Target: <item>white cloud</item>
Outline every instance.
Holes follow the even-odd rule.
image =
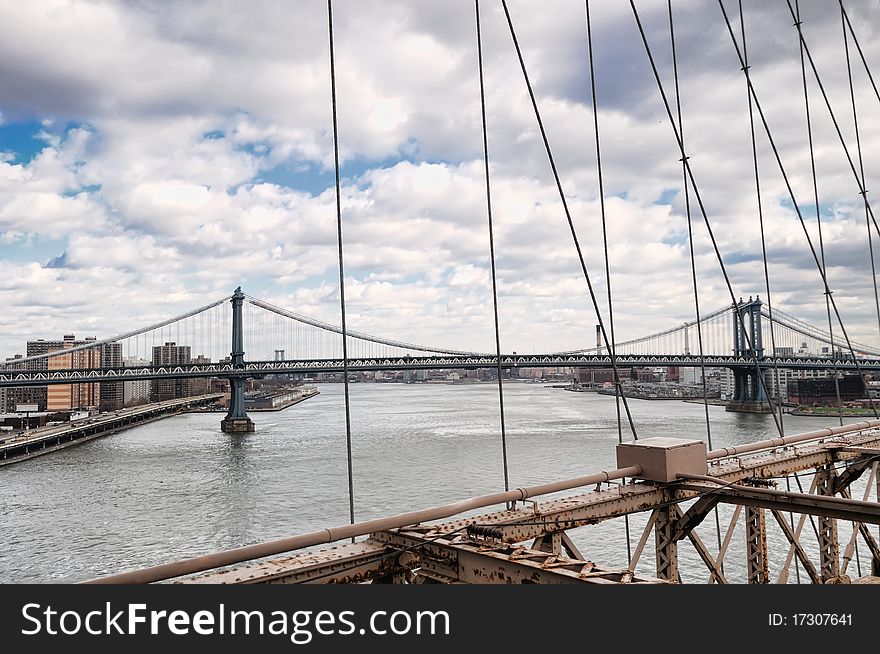
[[[335,197],[332,187],[332,150],[325,6],[318,2],[190,3],[0,2],[0,125],[37,117],[45,145],[30,161],[15,163],[7,152],[0,154],[0,228],[4,247],[47,238],[64,241],[66,268],[46,268],[47,257],[22,264],[0,258],[0,300],[44,321],[53,334],[89,327],[104,334],[135,326],[124,321],[172,314],[249,283],[276,303],[337,323]],[[373,1],[336,6],[340,147],[351,177],[344,180],[342,213],[351,327],[401,339],[485,350],[493,348],[488,239],[472,2],[414,3]],[[610,262],[617,333],[626,339],[689,319],[693,314],[679,155],[626,3],[595,3],[594,29]],[[486,3],[482,16],[502,344],[522,350],[591,344],[596,320],[500,8]],[[676,3],[685,130],[691,164],[737,294],[764,293],[744,81],[717,7],[691,1]],[[583,20],[583,2],[556,0],[537,8],[523,1],[510,4],[590,274],[605,312],[605,277]],[[855,184],[816,88],[812,102],[822,209],[834,211],[822,225],[830,280],[855,339],[877,342],[864,218]],[[784,6],[747,6],[751,74],[800,203],[812,203],[796,36]],[[818,325],[825,319],[818,275],[759,124],[758,145],[771,282],[780,306]],[[850,147],[855,151],[839,25],[833,6],[804,5],[804,29]],[[704,226],[692,197],[697,264],[703,309],[730,301]],[[862,70],[856,67],[859,124],[869,190],[880,173],[869,155],[880,148],[880,112]],[[672,91],[664,2],[638,2],[669,94]],[[869,61],[880,61],[876,6],[854,2],[848,7]],[[25,329],[19,325],[0,340],[6,354],[23,348]],[[803,206],[811,236],[818,241],[814,214]],[[154,301],[166,288],[174,292],[167,308]],[[115,313],[107,317],[103,298],[112,291]]]

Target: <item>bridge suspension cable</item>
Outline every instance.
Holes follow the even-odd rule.
[[[221,305],[230,300],[231,294],[220,299],[180,315],[143,327],[110,337],[97,340],[91,340],[83,344],[67,348],[55,350],[47,353],[11,359],[5,362],[0,362],[0,368],[7,367],[17,367],[24,363],[35,361],[45,360],[51,357],[56,357],[79,351],[91,349],[137,337],[152,331],[158,330],[201,314]]]
[[[842,14],[849,31],[852,37],[874,92],[879,102],[880,102],[880,92],[875,82],[870,68],[868,64],[856,34],[853,28],[848,15],[844,7],[843,0],[839,0]]]
[[[338,262],[342,344],[343,358],[343,373],[345,413],[346,443],[350,520],[352,525],[355,521],[355,514],[353,488],[353,474],[351,428],[348,363],[346,319],[343,241],[341,206],[340,169],[338,135],[335,60],[334,45],[332,0],[328,0],[328,23],[332,116],[334,158],[336,214],[337,232]]]
[[[616,365],[616,357],[614,319],[610,262],[607,234],[607,222],[604,192],[604,186],[598,113],[598,106],[593,48],[593,39],[590,12],[590,0],[585,0],[587,42],[589,59],[589,73],[597,167],[598,198],[599,197],[606,284],[609,316],[610,344],[609,354]],[[615,401],[618,442],[623,443],[621,408],[621,399],[624,394],[619,375],[615,375]],[[627,551],[627,559],[632,560],[630,529],[629,517],[625,515],[625,536]],[[633,437],[637,438],[634,430]]]
[[[404,350],[463,356],[485,356],[486,353],[458,350],[449,348],[426,346],[384,338],[352,330],[346,330],[346,334],[349,339],[357,339]],[[247,302],[268,311],[303,324],[309,325],[323,330],[341,335],[343,331],[342,327],[328,323],[288,310],[252,296],[245,294]]]
[[[509,491],[509,478],[503,388],[503,384],[497,290],[494,231],[491,194],[488,141],[482,49],[482,44],[479,0],[475,0],[476,32],[476,38],[480,94],[482,140],[485,176],[491,276],[491,283],[493,304],[494,331],[496,350],[496,370],[498,387],[502,449],[503,475],[505,491]]]
[[[667,4],[668,14],[677,119],[681,138],[682,185],[685,204],[685,215],[688,232],[689,255],[693,296],[695,312],[695,324],[697,328],[698,345],[706,427],[707,440],[710,450],[712,441],[708,397],[708,383],[706,373],[702,322],[700,309],[691,206],[690,201],[690,192],[685,164],[684,134],[675,35],[673,15],[672,0],[668,0]],[[687,334],[688,325],[686,322],[683,328]],[[716,510],[716,522],[719,517]]]
[[[773,371],[776,392],[775,392],[780,430],[784,436],[784,418],[782,402],[782,395],[779,391],[779,371],[775,356],[777,350],[776,345],[775,331],[772,327],[773,321],[773,310],[766,241],[764,216],[756,138],[753,101],[748,89],[750,78],[746,32],[745,16],[742,5],[742,0],[738,0],[738,6],[740,18],[741,35],[746,83],[746,92],[748,107],[750,138],[755,185],[755,189],[762,257],[762,265],[765,287],[765,294],[767,305],[767,311],[771,324],[770,336],[771,340],[771,349],[774,354]]]
[[[695,321],[697,329],[702,391],[708,450],[713,450],[708,397],[708,383],[706,372],[699,299],[690,199],[690,193],[687,174],[684,128],[681,99],[672,0],[667,0],[667,4],[675,96],[676,114],[681,142],[680,154],[681,158],[682,182],[685,201],[686,217],[688,232],[689,255],[692,280],[692,286],[695,310]],[[722,547],[720,519],[718,510],[716,506],[713,510],[716,527],[716,540],[720,552]]]
[[[683,153],[682,159],[684,163],[702,216],[710,238],[717,261],[733,304],[737,306],[737,301],[707,213],[697,186],[689,160],[684,150],[684,146],[680,133],[673,117],[669,101],[657,68],[656,63],[634,0],[630,0],[630,4],[664,107],[680,151]],[[769,397],[755,347],[747,333],[743,314],[738,309],[735,313],[744,341],[753,361],[756,372],[756,381],[765,396]],[[782,435],[782,431],[778,417],[774,411],[773,416],[778,432]]]
[[[768,123],[756,93],[753,83],[747,78],[748,88],[753,99],[769,143],[772,150],[788,193],[800,223],[811,253],[820,275],[825,291],[828,296],[840,327],[859,373],[862,374],[851,342],[835,301],[831,293],[826,276],[814,246],[798,203]],[[792,17],[795,21],[801,43],[814,71],[816,78],[830,111],[831,107],[820,81],[802,32],[799,22],[789,0],[786,0]],[[718,0],[719,5],[734,46],[740,65],[744,67],[745,63],[733,32],[731,24],[722,0]],[[878,415],[873,399],[868,397],[876,417]],[[834,122],[839,134],[839,127],[835,118]]]
[[[616,354],[606,329],[593,284],[586,265],[580,244],[552,151],[526,67],[506,0],[502,0],[502,4],[512,40],[531,102],[538,127],[540,132],[563,209],[568,223],[569,229],[597,318],[602,339],[609,353],[616,386],[620,384],[619,372],[616,361]],[[638,439],[637,433],[626,397],[622,395],[621,400],[625,409],[629,423],[634,439]]]
[[[827,278],[827,269],[820,209],[812,124],[804,54],[804,43],[798,39],[800,66],[802,79],[806,124],[808,139],[812,185],[818,235],[821,267],[823,273]],[[825,289],[824,297],[826,309],[828,328],[833,350],[833,325],[830,306],[830,293]],[[842,424],[842,409],[840,401],[840,395],[838,373],[835,366],[834,375],[835,394],[838,406],[838,413],[840,424]],[[799,2],[796,0],[795,4],[797,17],[797,22],[801,22]],[[871,247],[870,223],[868,229],[869,247]],[[874,283],[876,291],[876,277]],[[873,267],[873,254],[871,258]]]
[[[878,330],[880,330],[880,295],[878,295],[878,287],[872,235],[870,221],[870,207],[867,200],[867,193],[863,155],[860,136],[858,116],[850,56],[849,42],[846,23],[847,19],[842,0],[840,0],[841,22],[849,88],[851,102],[854,133],[856,144],[862,198],[864,203],[869,253],[876,312],[878,321]]]

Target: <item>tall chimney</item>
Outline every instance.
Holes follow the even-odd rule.
[[[596,346],[598,350],[598,354],[602,354],[602,338],[601,327],[598,323],[596,326]]]

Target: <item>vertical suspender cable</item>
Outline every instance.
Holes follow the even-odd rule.
[[[590,0],[585,0],[586,16],[587,42],[589,58],[589,68],[596,157],[597,161],[598,194],[599,198],[603,245],[607,295],[609,312],[610,356],[614,356],[616,352],[614,325],[609,253],[607,237],[607,223],[604,196],[604,182],[601,155],[595,76],[590,8]],[[619,442],[622,442],[622,425],[620,405],[620,398],[623,392],[618,378],[616,384],[616,405],[618,434]]]
[[[657,86],[679,150],[684,149],[680,134],[672,113],[670,104],[658,71],[657,66],[634,0],[630,0],[630,4]],[[717,261],[733,304],[736,305],[736,299],[730,279],[722,256],[697,185],[688,158],[684,157],[685,167],[699,208],[709,235]],[[764,391],[764,395],[768,395],[760,364],[755,350],[748,336],[742,312],[736,312],[738,321],[755,367],[757,383]],[[774,411],[772,414],[777,431],[782,435],[782,430],[777,416]]]
[[[701,374],[706,424],[707,442],[709,449],[713,449],[712,444],[710,420],[708,405],[708,396],[699,300],[695,257],[690,194],[686,168],[685,164],[686,158],[678,71],[672,5],[672,1],[668,0],[668,8],[676,107],[679,132],[681,136],[681,157],[684,195],[688,234],[688,238],[693,290]]]
[[[863,52],[848,16],[843,5],[843,0],[839,0],[840,7],[845,21],[861,59],[866,72],[878,101],[880,101],[880,93],[874,79]]]
[[[775,390],[780,428],[784,437],[783,408],[780,387],[780,381],[775,340],[771,289],[770,285],[762,198],[756,140],[753,101],[749,91],[750,69],[748,61],[745,19],[742,7],[742,0],[739,0],[738,5],[740,15],[741,31],[744,64],[743,71],[746,77],[746,91],[748,102],[750,135],[755,183],[757,208],[762,252],[762,259],[766,298],[770,323],[770,338],[773,357],[773,371],[775,382]]]
[[[793,207],[797,215],[810,251],[816,265],[826,292],[829,292],[831,306],[849,350],[853,357],[852,361],[859,375],[863,374],[861,365],[856,357],[854,349],[835,301],[830,291],[825,273],[820,262],[792,187],[765,115],[759,101],[753,84],[748,79],[748,85],[769,143]],[[796,22],[799,36],[804,46],[804,51],[810,62],[828,108],[839,135],[841,134],[829,102],[815,68],[795,13],[789,1],[786,0],[792,17]],[[741,65],[745,65],[724,5],[723,0],[717,0],[723,16],[736,53]],[[869,397],[869,401],[876,418],[880,416],[873,399]],[[841,141],[845,151],[849,157],[844,141]]]
[[[765,288],[770,326],[770,335],[776,396],[780,427],[784,436],[783,408],[781,395],[779,371],[777,361],[777,352],[772,305],[772,297],[769,279],[769,269],[767,256],[763,208],[756,140],[753,100],[749,90],[750,78],[745,22],[745,18],[742,6],[742,0],[738,0],[738,6],[740,17],[743,54],[743,69],[746,79],[746,92],[748,101],[750,136],[752,150],[757,204],[762,251],[762,259]],[[800,585],[800,563],[795,556],[795,569],[796,581]],[[794,530],[793,512],[789,512],[789,516],[792,530]],[[786,476],[787,489],[791,491],[790,478]]]
[[[861,184],[861,193],[864,203],[866,223],[868,234],[869,255],[871,263],[872,279],[878,322],[878,328],[880,328],[880,297],[878,291],[875,262],[874,257],[873,240],[871,231],[869,206],[867,200],[867,193],[856,103],[853,81],[847,31],[847,17],[841,0],[840,5],[845,55],[852,110],[855,137],[857,149],[857,155]],[[858,551],[858,539],[855,539],[855,549],[857,572],[861,577],[861,563]],[[839,387],[836,383],[837,398],[840,416],[840,422],[842,425],[842,405],[839,394]]]
[[[880,227],[877,223],[871,207],[865,195],[866,191],[853,161],[835,114],[808,46],[805,40],[802,29],[790,0],[785,1],[792,17],[805,53],[830,117],[852,173],[859,188],[860,194],[864,195],[865,204],[876,233],[880,236]]]
[[[610,261],[607,237],[607,224],[604,197],[604,183],[601,154],[595,74],[590,6],[590,0],[585,0],[587,38],[592,107],[597,165],[598,193],[599,197],[608,306],[609,316],[610,346],[609,356],[616,356],[616,348],[613,313],[612,290],[610,272]],[[615,398],[618,438],[619,443],[623,443],[621,409],[621,398],[623,394],[623,389],[619,377],[615,376],[616,393]],[[627,560],[632,561],[629,515],[625,513],[625,533],[627,549]]]
[[[502,4],[515,50],[517,55],[539,129],[548,158],[559,196],[567,221],[583,274],[587,284],[589,293],[597,318],[601,335],[605,346],[609,351],[615,382],[619,385],[619,374],[616,357],[612,348],[610,340],[601,315],[601,311],[589,273],[587,269],[580,244],[552,152],[528,74],[506,1],[502,0]],[[622,395],[621,399],[623,403],[634,439],[638,439],[635,427],[626,397]]]
[[[861,185],[860,193],[863,199],[868,236],[869,253],[871,265],[873,288],[878,321],[878,328],[880,328],[880,295],[878,295],[878,289],[872,236],[871,231],[869,206],[867,200],[867,190],[865,180],[864,165],[861,144],[857,110],[854,89],[846,24],[848,20],[841,0],[840,5],[844,44],[854,128]]]
[[[331,87],[332,120],[334,155],[338,263],[340,286],[340,302],[343,362],[347,465],[350,518],[351,524],[355,523],[353,488],[352,445],[351,434],[350,405],[348,369],[346,316],[344,272],[343,241],[341,211],[340,168],[339,155],[334,44],[332,10],[332,0],[328,0],[328,25]]]
[[[506,436],[502,372],[498,308],[494,234],[491,197],[485,92],[483,70],[479,0],[475,0],[476,32],[480,93],[482,137],[484,161],[490,257],[494,319],[494,326],[500,417],[503,470],[505,491],[509,491],[509,477]]]
[[[680,137],[680,149],[682,168],[683,186],[688,234],[689,249],[696,318],[697,332],[707,437],[707,442],[709,449],[713,449],[712,443],[708,399],[707,383],[703,347],[698,291],[690,200],[690,194],[686,166],[687,157],[685,147],[679,78],[678,74],[676,44],[672,4],[672,0],[667,1],[670,36],[677,120]],[[716,539],[720,553],[722,542],[719,512],[716,505],[713,510],[716,526]],[[722,573],[724,568],[722,562],[721,567]]]
[[[824,100],[839,140],[851,169],[854,175],[865,205],[866,213],[878,234],[880,234],[880,230],[874,218],[873,212],[867,199],[867,191],[864,186],[864,178],[859,176],[851,157],[841,130],[818,72],[804,37],[799,16],[792,7],[790,0],[786,0],[787,5],[790,13],[795,22],[794,25],[797,29],[801,51],[801,58],[805,54],[810,65],[820,91]],[[828,285],[823,266],[822,272],[821,270],[826,293],[830,300],[842,332],[853,359],[857,371],[860,377],[864,377],[862,370],[855,355],[855,352],[851,343]],[[869,401],[875,417],[880,417],[880,414],[872,398],[869,395]],[[876,293],[876,275],[874,275],[875,293],[875,302],[877,298]],[[869,249],[872,248],[869,225]],[[834,347],[833,338],[831,338],[832,356]],[[794,197],[789,185],[789,192],[794,202]],[[768,131],[768,137],[770,136],[768,127],[765,120],[765,127]],[[802,221],[796,202],[795,207],[798,211],[799,217]],[[871,252],[871,261],[873,266],[873,255]],[[810,241],[809,236],[807,235],[808,244]],[[785,180],[785,174],[783,169],[783,177]],[[771,145],[774,144],[771,137]],[[840,8],[843,10],[842,3]],[[782,168],[780,160],[780,169]],[[813,255],[815,259],[815,251]],[[754,95],[754,88],[752,92]],[[777,160],[779,160],[777,153]]]
[[[827,269],[824,248],[824,242],[819,202],[817,178],[808,87],[807,83],[803,41],[799,39],[799,50],[807,131],[811,169],[811,177],[817,224],[820,256],[820,262],[823,273],[827,276]],[[835,388],[835,395],[838,408],[839,423],[843,425],[842,411],[836,357],[834,350],[834,338],[830,299],[831,291],[826,287],[824,292],[829,333],[831,344],[831,354],[834,365],[833,372]],[[796,22],[801,23],[798,0],[796,0]],[[868,226],[869,248],[871,243],[870,222]],[[876,276],[875,279],[875,293],[876,291]],[[873,264],[873,254],[871,258]]]

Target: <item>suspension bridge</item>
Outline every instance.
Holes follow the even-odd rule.
[[[819,198],[797,198],[749,69],[746,17],[739,2],[738,18],[730,13],[733,3],[719,0],[721,24],[731,41],[732,64],[743,72],[743,103],[748,105],[765,289],[745,300],[735,293],[701,191],[698,165],[690,161],[685,142],[675,44],[673,2],[668,2],[668,29],[673,69],[662,74],[635,1],[629,3],[676,146],[670,154],[680,161],[693,277],[694,319],[635,339],[615,340],[614,303],[611,292],[590,0],[585,14],[608,306],[601,305],[583,253],[509,8],[500,3],[597,319],[597,342],[575,350],[530,354],[501,352],[482,56],[480,2],[474,2],[496,347],[491,353],[404,342],[349,330],[346,320],[342,203],[340,197],[332,2],[328,7],[341,325],[332,325],[246,295],[242,290],[174,318],[70,349],[11,360],[0,368],[0,387],[216,376],[229,378],[232,392],[224,431],[252,431],[243,400],[244,379],[268,374],[342,372],[344,381],[350,519],[349,524],[95,579],[99,583],[177,580],[189,583],[680,583],[679,544],[688,541],[706,568],[708,583],[728,583],[730,542],[740,519],[744,523],[748,583],[788,582],[792,571],[813,583],[848,583],[860,543],[868,550],[873,570],[864,580],[880,580],[880,547],[867,526],[880,524],[880,419],[838,426],[800,434],[785,434],[780,398],[768,392],[768,380],[784,369],[826,370],[835,380],[846,371],[861,375],[880,370],[880,349],[850,340],[827,276]],[[504,465],[504,491],[364,522],[355,518],[348,381],[351,371],[446,369],[496,368],[501,419],[499,448]],[[617,389],[617,468],[534,486],[512,487],[508,476],[502,369],[544,367],[612,368]],[[686,439],[639,435],[621,385],[621,367],[668,366],[701,368],[705,394],[706,367],[732,370],[736,402],[778,402],[777,437],[729,447],[713,447],[707,401],[705,433]],[[773,305],[767,261],[760,184],[756,144],[759,134],[769,147],[816,268],[828,318],[827,328],[808,324]],[[810,50],[796,2],[784,1],[794,23],[804,87],[807,127],[811,130],[809,74],[834,125],[864,209],[873,274],[873,237],[880,234],[868,197],[858,128],[855,151],[840,130],[840,111],[835,111]],[[589,560],[572,541],[568,531],[616,518],[625,520],[628,565],[612,569]],[[707,312],[700,309],[692,223],[704,224],[730,299],[726,306]],[[62,355],[115,344],[132,366],[58,367]],[[857,53],[880,103],[880,95],[842,0],[838,3],[851,92],[853,53]],[[162,365],[150,359],[155,347],[184,344],[201,355],[196,362]],[[771,575],[766,531],[778,528],[789,547],[783,566]],[[636,571],[653,533],[656,566],[653,576]],[[630,539],[630,515],[650,515],[637,539]],[[807,226],[803,205],[816,208],[818,243]],[[804,527],[809,519],[819,556],[807,550]],[[736,507],[725,530],[718,515],[721,505]],[[812,133],[808,132],[815,194],[817,188]],[[697,531],[714,514],[711,537]],[[296,550],[329,544],[336,546],[292,555]],[[858,123],[855,93],[851,93],[852,121]],[[840,539],[845,524],[852,526],[848,539]],[[876,275],[871,274],[879,319]]]
[[[358,332],[346,332],[348,358],[342,358],[342,328],[301,315],[244,294],[239,287],[234,294],[184,314],[119,335],[28,357],[11,360],[0,366],[0,387],[42,386],[78,383],[119,383],[142,380],[218,377],[231,380],[230,416],[245,421],[243,380],[267,375],[353,372],[427,370],[459,370],[487,368],[610,368],[613,363],[622,368],[651,367],[703,367],[732,369],[737,380],[749,378],[756,363],[762,375],[776,368],[800,370],[848,371],[880,371],[880,351],[854,342],[854,354],[842,351],[840,342],[818,328],[778,311],[771,315],[757,297],[706,314],[696,321],[612,345],[615,359],[600,346],[570,351],[535,354],[491,354],[403,342]],[[117,361],[149,362],[155,347],[188,347],[199,362],[166,364],[151,362],[138,365],[60,368],[54,363],[78,352],[100,353],[108,344],[118,346]],[[776,350],[766,357],[761,344],[765,320],[773,331]],[[754,353],[743,342],[739,314],[749,314],[750,342],[757,344]],[[705,336],[703,354],[694,354],[689,346],[698,330]],[[740,402],[753,396],[742,381],[733,400]]]

